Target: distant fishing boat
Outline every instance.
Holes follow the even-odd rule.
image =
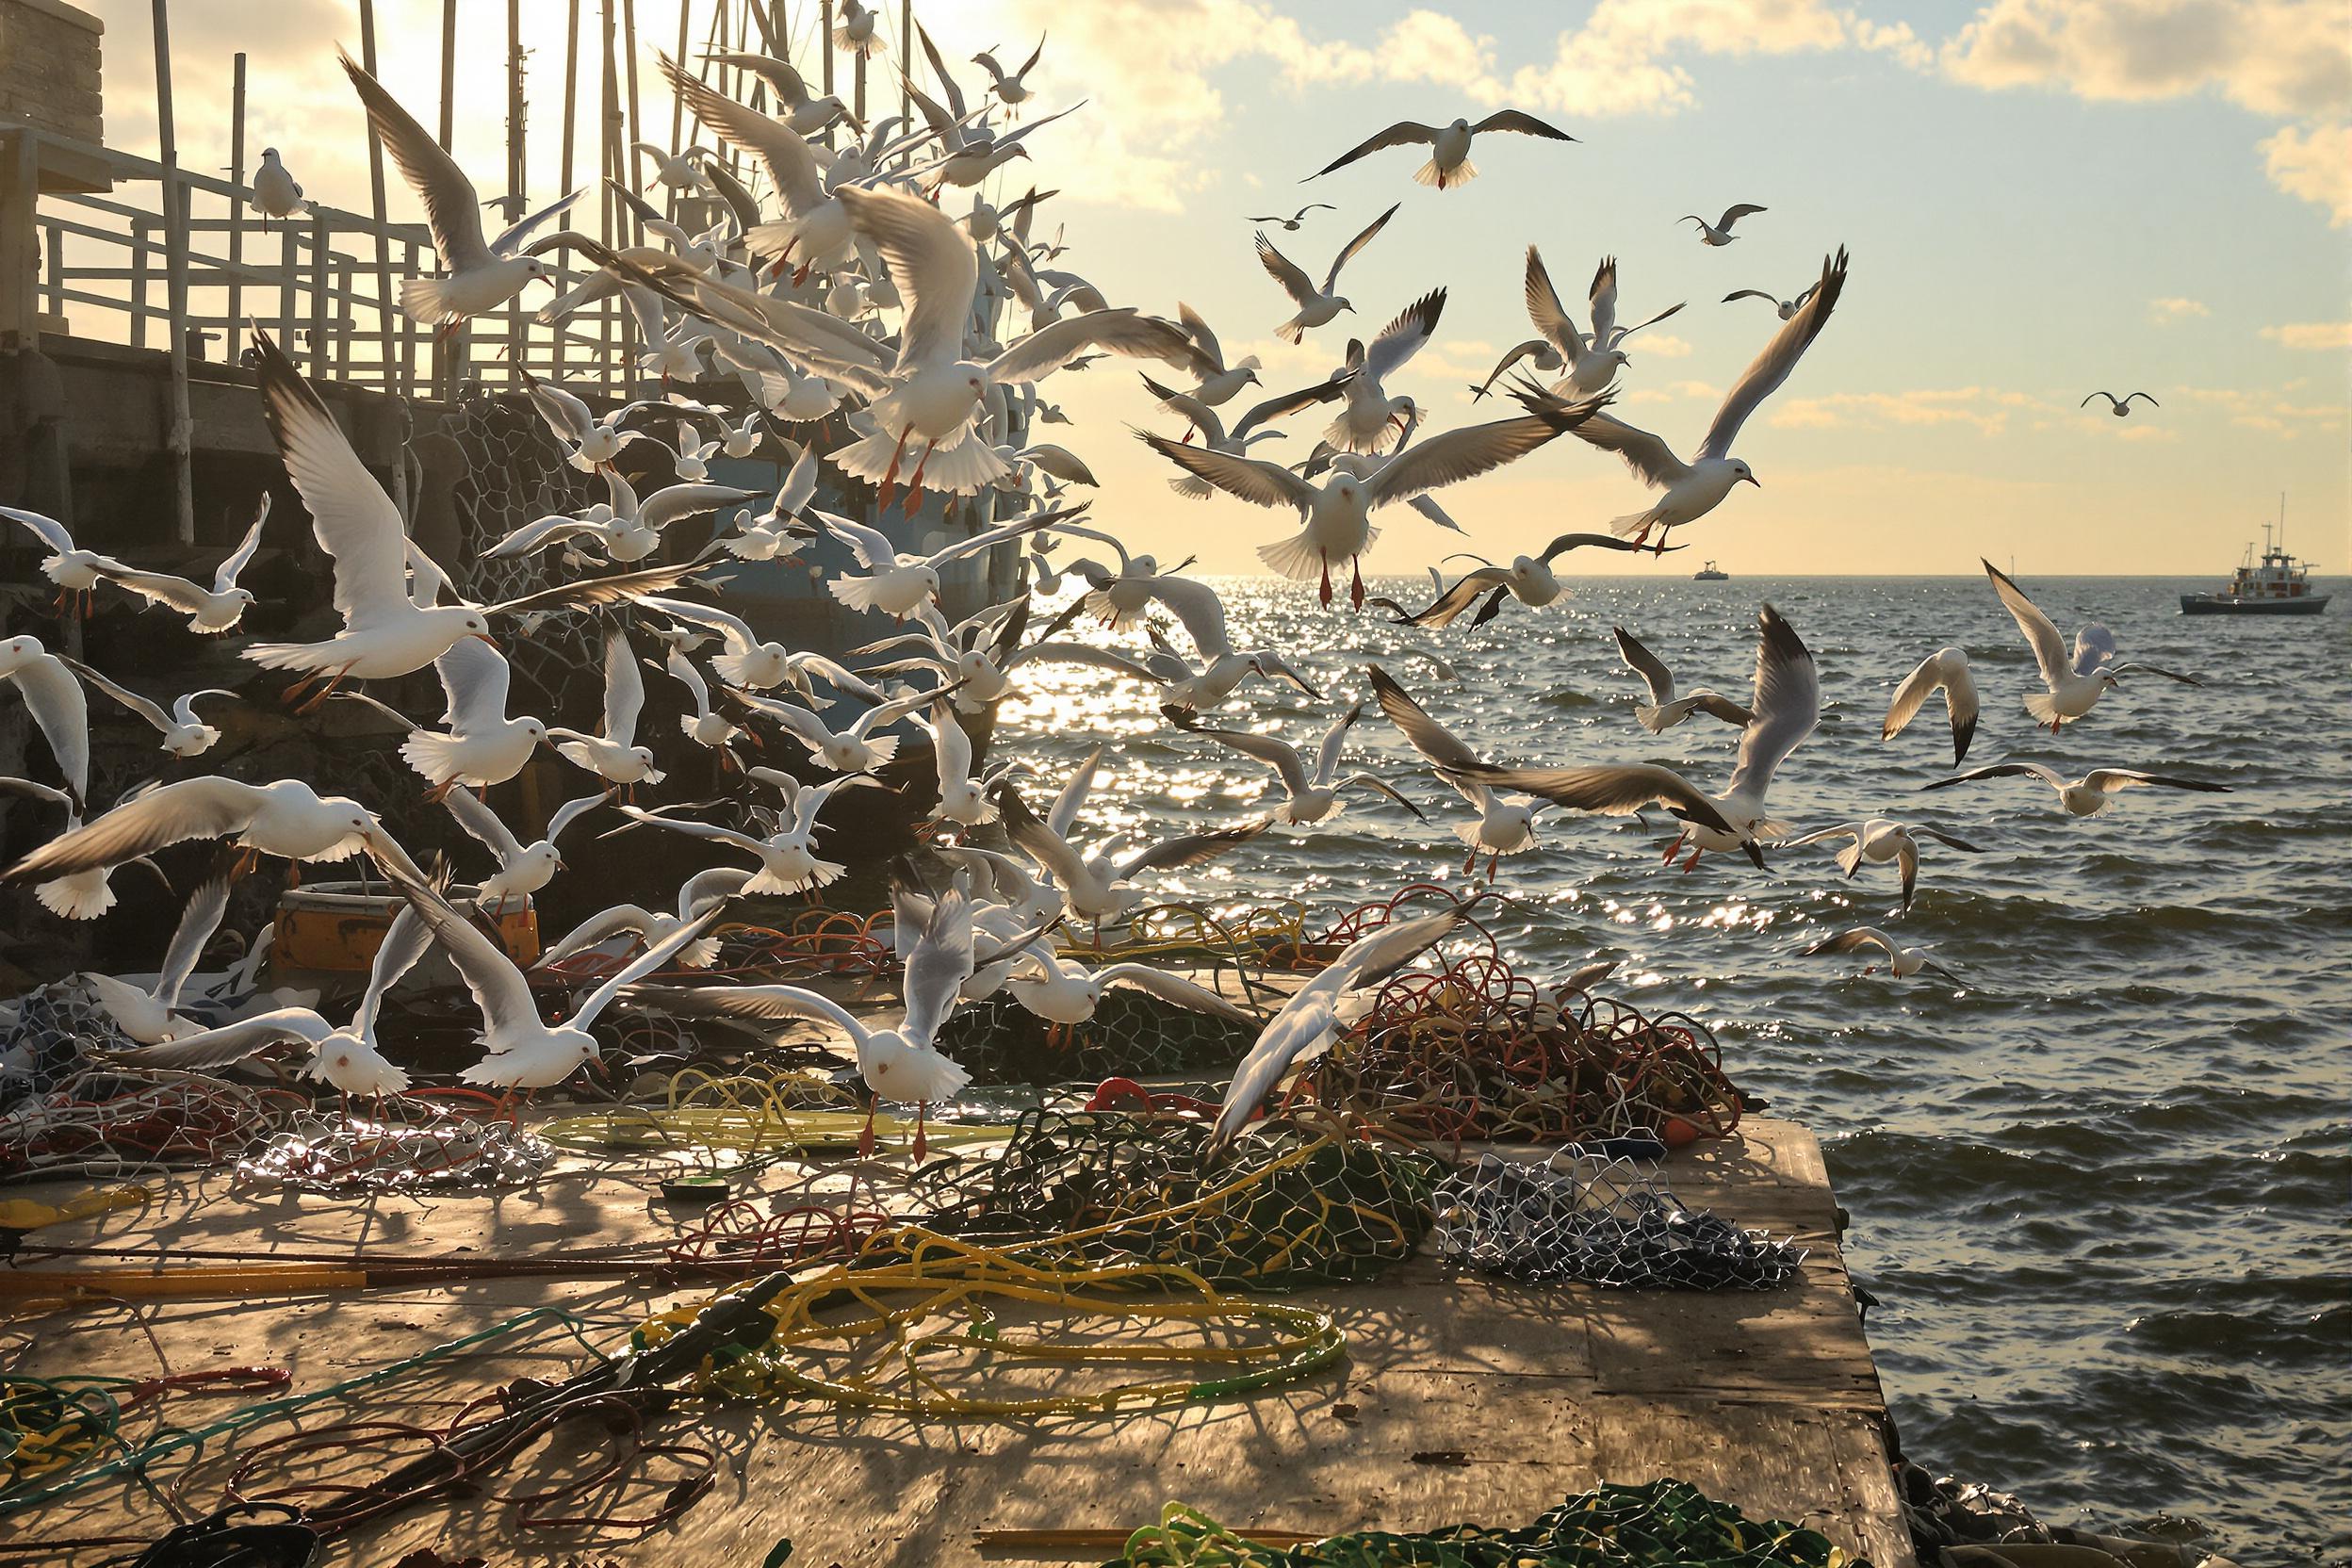
[[[1719,569],[1715,561],[1707,560],[1701,570],[1694,574],[1693,580],[1702,581],[1719,581],[1729,580],[1729,574]]]
[[[2251,542],[2232,580],[2215,593],[2180,595],[2180,601],[2183,614],[2317,614],[2324,612],[2330,596],[2312,592],[2308,580],[2311,564],[2299,562],[2282,547],[2284,498],[2282,495],[2276,543],[2272,525],[2264,525],[2264,545],[2258,562]]]

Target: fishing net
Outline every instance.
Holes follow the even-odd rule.
[[[705,1359],[695,1381],[703,1390],[739,1398],[787,1399],[927,1417],[1003,1418],[1126,1413],[1230,1397],[1307,1378],[1345,1355],[1345,1339],[1329,1315],[1309,1307],[1231,1295],[1187,1268],[1147,1263],[1060,1260],[1078,1248],[994,1248],[912,1228],[878,1233],[857,1260],[795,1280],[763,1305],[777,1326],[768,1339],[750,1350],[723,1349]],[[656,1348],[693,1322],[705,1302],[655,1315],[635,1331],[640,1348]]]
[[[53,1089],[23,1100],[0,1119],[0,1177],[72,1172],[105,1174],[158,1167],[204,1167],[231,1159],[276,1130],[282,1117],[309,1107],[307,1097],[282,1090],[255,1090],[202,1073],[92,1067],[76,1073]]]
[[[395,1098],[371,1118],[299,1116],[289,1127],[272,1134],[235,1167],[238,1179],[324,1194],[489,1190],[530,1184],[556,1160],[556,1149],[508,1122],[469,1117],[430,1102]]]
[[[8,1070],[0,1071],[0,1111],[30,1096],[45,1095],[85,1067],[88,1054],[131,1049],[136,1043],[118,1027],[110,1014],[73,980],[57,981],[12,1000],[13,1017],[0,1028],[0,1063],[8,1063]]]
[[[1737,1507],[1712,1499],[1686,1482],[1663,1479],[1640,1487],[1607,1485],[1568,1498],[1524,1527],[1505,1528],[1463,1524],[1418,1533],[1357,1532],[1288,1547],[1259,1544],[1181,1504],[1169,1503],[1157,1525],[1139,1529],[1106,1568],[1870,1568],[1867,1560],[1851,1557],[1819,1532],[1785,1521],[1750,1521]]]
[[[997,1242],[1039,1242],[1051,1250],[1106,1264],[1133,1262],[1180,1267],[1213,1282],[1275,1288],[1368,1280],[1410,1256],[1429,1229],[1430,1198],[1443,1168],[1432,1158],[1300,1126],[1274,1130],[1216,1161],[1204,1157],[1211,1128],[1197,1119],[1040,1110],[1025,1114],[997,1158],[971,1172],[943,1167],[918,1188],[933,1207],[926,1225],[945,1233]]]
[[[1130,987],[1112,987],[1104,990],[1092,1020],[1065,1031],[1062,1044],[1049,1043],[1050,1025],[1003,992],[958,1010],[940,1030],[936,1042],[981,1085],[1041,1085],[1074,1080],[1090,1082],[1108,1077],[1225,1076],[1254,1043],[1257,1027],[1186,1008]]]
[[[1621,1001],[1586,994],[1565,996],[1515,971],[1474,921],[1461,928],[1463,938],[1483,944],[1392,978],[1377,989],[1366,1015],[1299,1078],[1289,1100],[1356,1115],[1402,1138],[1433,1143],[1494,1142],[1554,1145],[1597,1136],[1643,1135],[1678,1146],[1699,1136],[1725,1136],[1736,1127],[1744,1102],[1722,1069],[1720,1050],[1705,1026],[1683,1013],[1649,1015]],[[1387,923],[1418,890],[1409,890],[1397,899],[1359,910],[1332,929],[1330,940],[1351,940]]]
[[[1540,1283],[1576,1282],[1613,1288],[1767,1289],[1794,1278],[1805,1250],[1731,1224],[1708,1211],[1689,1210],[1666,1188],[1662,1177],[1645,1172],[1629,1160],[1600,1160],[1565,1149],[1545,1165],[1520,1164],[1491,1154],[1446,1177],[1434,1190],[1435,1242],[1441,1256],[1458,1265]]]

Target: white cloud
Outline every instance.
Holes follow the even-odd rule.
[[[2206,318],[2212,315],[2209,307],[2199,301],[2181,297],[2162,297],[2148,301],[2148,319],[2155,325],[2164,326],[2188,319]]]
[[[1559,35],[1552,61],[1520,68],[1510,78],[1507,94],[1523,105],[1590,116],[1674,113],[1697,102],[1693,78],[1670,57],[1684,51],[1708,55],[1784,54],[1854,46],[1898,48],[1911,38],[1907,28],[1880,28],[1818,0],[1600,0],[1580,27]]]
[[[2089,100],[2150,101],[2212,90],[2254,113],[2281,118],[2337,113],[2352,97],[2352,54],[2346,51],[2344,13],[2339,5],[2303,0],[1992,0],[1940,49],[1942,69],[1955,79],[1983,88],[2059,87]]]
[[[1625,341],[1633,346],[1626,352],[1664,358],[1686,358],[1695,351],[1690,341],[1671,334],[1661,333],[1644,333]]]
[[[2286,127],[2261,143],[2268,177],[2280,190],[2328,209],[2331,228],[2352,224],[2352,120],[2305,128]]]
[[[2268,326],[2260,329],[2260,336],[2292,350],[2319,351],[2352,349],[2352,321],[2295,323]]]
[[[1968,426],[1987,436],[2001,434],[2013,415],[2024,412],[2050,412],[2052,405],[2030,394],[1973,385],[1952,388],[1922,388],[1897,392],[1842,393],[1788,400],[1772,413],[1768,423],[1780,428],[1837,429],[1840,428]]]

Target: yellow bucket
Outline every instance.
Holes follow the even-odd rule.
[[[271,961],[275,969],[365,975],[403,902],[400,895],[381,890],[381,885],[351,881],[304,884],[283,894],[276,915]],[[509,897],[494,926],[504,952],[520,967],[536,962],[541,951],[534,906],[530,896]],[[476,888],[456,885],[447,891],[451,903],[463,908],[479,894]]]

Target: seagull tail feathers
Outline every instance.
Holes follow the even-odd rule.
[[[34,890],[35,896],[45,908],[59,918],[77,921],[96,919],[113,906],[115,899],[106,868],[99,868],[38,884]]]
[[[411,734],[400,746],[400,754],[409,766],[433,785],[448,783],[458,772],[460,741],[457,737],[432,731],[417,731]]]
[[[1311,532],[1303,531],[1287,539],[1261,547],[1257,553],[1269,569],[1290,580],[1307,581],[1317,580],[1326,568],[1325,557],[1313,541]]]
[[[409,279],[401,285],[400,295],[402,309],[414,319],[423,324],[438,326],[462,319],[466,313],[450,300],[448,279],[417,277]]]
[[[1466,158],[1452,170],[1442,169],[1433,155],[1413,176],[1418,184],[1435,188],[1441,191],[1466,184],[1477,177],[1478,172],[1475,164]]]

